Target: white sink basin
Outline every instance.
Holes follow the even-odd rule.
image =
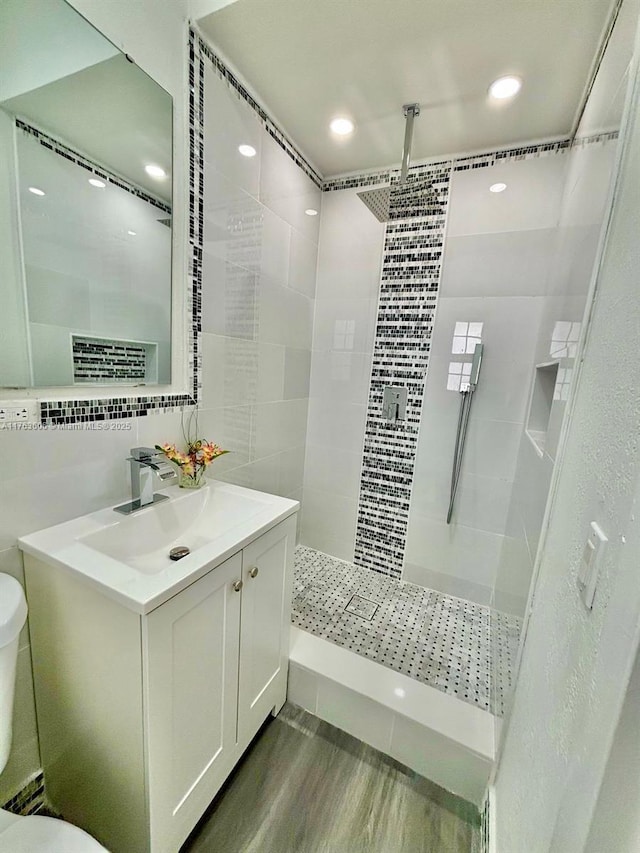
[[[18,543],[24,552],[52,565],[67,570],[138,612],[147,613],[235,553],[254,538],[297,511],[299,504],[295,501],[233,485],[211,481],[199,491],[182,490],[175,486],[161,492],[171,498],[123,517],[111,508],[93,513],[24,537]],[[169,558],[170,549],[185,545],[190,551],[189,555],[175,562]]]
[[[188,547],[193,554],[236,526],[263,512],[270,502],[259,498],[261,493],[245,491],[249,494],[237,494],[223,488],[204,488],[195,492],[174,490],[173,498],[127,516],[117,516],[114,512],[114,524],[77,539],[79,543],[128,565],[140,572],[153,575],[171,566],[169,551],[179,545]]]

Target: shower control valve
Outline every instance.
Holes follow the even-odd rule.
[[[406,420],[407,394],[407,387],[399,386],[386,386],[383,391],[383,396],[382,417],[389,421],[394,422]]]

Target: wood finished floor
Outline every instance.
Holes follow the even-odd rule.
[[[474,807],[446,792],[396,762],[341,731],[292,706],[285,706],[278,719],[269,721],[180,853],[470,853],[479,818]]]

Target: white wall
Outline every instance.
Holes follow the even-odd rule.
[[[640,619],[640,530],[636,516],[640,492],[640,458],[636,441],[640,430],[640,393],[636,365],[640,318],[637,287],[640,217],[637,188],[640,184],[640,125],[638,80],[634,80],[632,121],[621,168],[605,252],[599,270],[595,303],[574,399],[544,543],[511,716],[496,779],[496,848],[505,853],[579,853],[584,849],[637,648]],[[576,577],[590,521],[597,521],[609,538],[592,611],[586,610],[577,592]]]
[[[367,404],[377,309],[384,228],[358,198],[355,190],[348,189],[323,193],[315,315],[301,541],[306,545],[347,560],[353,560],[358,500]]]
[[[506,529],[508,509],[528,397],[530,370],[548,281],[567,157],[562,154],[512,162],[452,173],[443,268],[423,404],[414,475],[403,579],[482,603],[491,603],[497,565]],[[452,352],[456,322],[482,323],[482,340],[485,346],[479,384],[473,400],[460,480],[451,525],[446,524],[460,393],[447,389],[449,365],[472,361],[472,354],[462,355]],[[501,182],[508,186],[502,193],[489,192],[489,186]]]
[[[22,563],[15,543],[18,536],[119,501],[128,493],[128,464],[125,460],[131,447],[179,438],[179,416],[157,415],[124,424],[128,429],[97,429],[32,431],[28,432],[0,431],[0,570],[22,579]],[[186,45],[183,3],[160,0],[140,0],[134,4],[126,0],[74,0],[73,5],[110,38],[134,57],[138,63],[173,95],[178,128],[183,126],[186,90],[183,86],[186,58]],[[18,789],[27,776],[40,767],[35,723],[28,637],[25,633],[19,654],[17,693],[14,714],[14,741],[9,763],[0,780],[0,803],[4,801]],[[183,132],[176,139],[178,163],[184,163]],[[178,186],[177,209],[185,198],[184,187]],[[184,268],[177,280],[179,287],[185,286]],[[180,256],[184,259],[184,245]]]
[[[637,656],[613,742],[584,853],[637,853],[640,847],[640,656]]]
[[[497,608],[522,615],[526,605],[554,463],[557,459],[558,443],[574,372],[578,340],[582,329],[587,298],[608,198],[617,149],[617,141],[574,147],[569,154],[558,228],[556,234],[549,281],[533,358],[529,364],[528,386],[531,381],[535,364],[557,361],[559,370],[543,453],[537,452],[529,438],[523,431],[509,508],[507,527],[496,577],[494,603]],[[577,132],[578,139],[606,130],[615,130],[620,127],[626,89],[626,71],[632,53],[638,0],[626,0],[591,92]],[[572,339],[563,344],[562,338],[567,335]]]

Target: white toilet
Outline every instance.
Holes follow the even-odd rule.
[[[0,853],[106,853],[106,849],[84,831],[61,820],[37,816],[20,816],[0,809]],[[11,576],[0,573],[0,774],[6,765],[10,752],[12,732],[12,717],[19,635],[27,617],[27,606],[23,590],[19,582]]]

